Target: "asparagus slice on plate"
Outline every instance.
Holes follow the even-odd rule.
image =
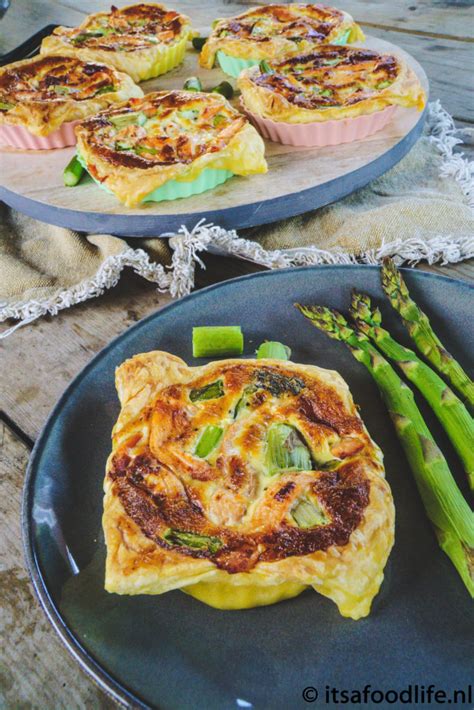
[[[351,315],[360,331],[370,338],[385,355],[395,362],[405,375],[419,390],[433,410],[449,437],[461,460],[466,471],[471,489],[474,489],[474,420],[462,402],[436,372],[418,357],[416,353],[394,340],[389,332],[382,327],[382,317],[379,309],[372,306],[370,296],[353,291],[351,306]]]
[[[474,409],[474,383],[454,357],[445,348],[435,333],[427,316],[418,306],[410,296],[408,289],[401,275],[392,259],[388,258],[384,260],[381,273],[383,289],[395,310],[400,314],[407,329],[417,348],[441,374],[443,374],[458,391],[471,410]]]
[[[297,308],[317,327],[330,337],[344,342],[358,361],[364,364],[376,382],[390,415],[412,471],[427,514],[433,525],[440,546],[452,561],[472,597],[474,597],[474,515],[461,493],[452,475],[446,460],[434,440],[416,404],[413,393],[365,335],[350,328],[344,317],[336,311],[316,306],[305,307],[297,304]]]

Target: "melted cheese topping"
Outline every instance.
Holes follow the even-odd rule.
[[[127,204],[134,204],[167,180],[178,178],[192,180],[206,167],[226,169],[241,175],[266,171],[263,142],[249,122],[220,95],[181,91],[149,93],[144,99],[131,101],[121,107],[105,111],[77,126],[78,149],[87,163],[88,169],[95,178],[102,182]],[[138,177],[140,182],[133,185],[131,195],[129,182],[123,183],[128,175],[135,184]]]
[[[10,64],[0,69],[0,123],[22,125],[35,135],[47,135],[59,127],[62,123],[77,120],[93,114],[113,104],[117,104],[131,97],[141,97],[144,93],[134,83],[129,76],[101,63],[82,60],[75,56],[38,56]]]
[[[393,507],[389,489],[384,480],[380,452],[369,437],[344,384],[337,374],[311,367],[273,361],[225,361],[194,369],[163,353],[152,353],[131,359],[118,370],[117,381],[123,409],[114,431],[114,449],[107,468],[104,524],[108,548],[107,589],[124,593],[155,592],[181,587],[220,609],[269,603],[299,593],[309,585],[336,600],[342,612],[355,618],[368,612],[382,578],[382,570],[393,540]],[[276,426],[290,435],[283,443],[283,460],[275,462],[271,438]],[[306,453],[294,459],[286,459],[285,446],[305,449]],[[305,519],[307,507],[317,512],[315,519]],[[232,585],[239,587],[236,599],[230,600]],[[131,554],[119,552],[121,539]],[[260,595],[253,587],[264,587]]]
[[[8,65],[0,70],[0,103],[13,103],[33,101],[52,102],[59,102],[64,101],[66,97],[74,101],[82,101],[92,98],[98,94],[111,93],[118,89],[117,73],[112,68],[102,64],[82,61],[73,57],[48,56],[37,57],[24,63]]]
[[[424,105],[424,93],[415,75],[400,58],[393,55],[381,54],[373,50],[325,45],[303,54],[297,54],[282,60],[268,62],[266,67],[252,67],[241,74],[238,82],[246,107],[260,115],[277,120],[293,122],[330,119],[373,112],[391,104],[398,104],[407,107],[415,106],[420,110]]]
[[[218,21],[203,49],[200,60],[202,65],[209,68],[213,65],[216,53],[219,49],[232,56],[249,59],[275,58],[296,51],[302,51],[319,44],[337,40],[347,33],[349,41],[364,40],[364,34],[348,14],[333,8],[317,4],[307,4],[281,5],[275,4],[252,9],[237,16]]]
[[[131,52],[160,44],[168,45],[175,41],[181,34],[188,21],[186,17],[175,11],[166,9],[163,5],[148,3],[135,4],[119,9],[113,6],[109,13],[103,12],[88,16],[79,27],[71,29],[61,27],[54,29],[54,34],[59,36],[67,43],[79,49],[84,48],[97,49],[107,51]]]
[[[120,9],[113,7],[110,13],[101,12],[88,16],[80,26],[75,28],[57,27],[52,34],[44,39],[41,46],[41,54],[63,54],[79,56],[83,59],[107,63],[126,73],[135,81],[143,81],[167,72],[182,62],[185,54],[187,41],[192,35],[189,18],[160,4],[150,3],[143,3],[124,7]]]

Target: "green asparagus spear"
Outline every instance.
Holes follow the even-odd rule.
[[[297,304],[297,308],[318,328],[331,337],[346,343],[356,359],[366,367],[376,382],[393,422],[400,442],[405,452],[427,514],[433,525],[440,546],[452,561],[470,594],[474,598],[474,515],[457,486],[445,458],[435,442],[418,408],[412,391],[399,377],[395,371],[364,334],[351,329],[344,317],[336,311],[320,307],[305,307]]]
[[[65,168],[63,174],[63,178],[65,186],[73,187],[77,185],[80,181],[85,171],[83,167],[76,156],[74,156]]]
[[[474,491],[474,420],[462,402],[438,375],[410,349],[406,348],[393,339],[390,333],[382,327],[382,317],[379,309],[372,306],[370,297],[354,291],[352,295],[351,308],[351,315],[360,331],[370,338],[387,357],[393,360],[411,382],[417,387],[432,409],[447,433],[462,462],[468,477],[470,486]]]
[[[456,360],[445,348],[435,333],[427,316],[410,297],[408,289],[400,273],[392,260],[387,258],[383,264],[381,273],[382,277],[382,286],[392,305],[401,316],[410,336],[418,349],[439,372],[445,376],[458,391],[471,410],[474,410],[474,383]]]

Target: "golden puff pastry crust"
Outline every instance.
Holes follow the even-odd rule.
[[[46,136],[60,127],[63,123],[78,120],[94,114],[110,105],[117,104],[133,97],[143,97],[143,92],[132,80],[129,76],[109,66],[95,62],[87,62],[75,57],[61,56],[38,56],[6,65],[0,69],[0,124],[18,125],[27,128],[33,135]]]
[[[260,136],[243,115],[233,108],[221,94],[180,91],[165,91],[147,94],[143,99],[130,101],[117,108],[105,111],[79,124],[76,129],[78,151],[92,176],[110,190],[127,206],[136,206],[148,195],[169,180],[188,181],[195,180],[205,168],[228,170],[240,176],[266,172],[267,166],[264,156],[264,144]]]
[[[140,3],[123,7],[119,9],[113,6],[110,12],[100,12],[87,16],[83,23],[75,28],[57,27],[52,34],[44,39],[41,46],[41,54],[57,54],[75,56],[91,61],[98,61],[109,64],[126,73],[135,81],[147,80],[164,73],[183,61],[187,40],[193,35],[188,17],[161,4],[153,3]]]
[[[305,51],[321,43],[328,43],[340,40],[351,42],[364,41],[364,34],[348,13],[319,4],[272,4],[250,9],[237,16],[218,20],[200,54],[200,64],[206,68],[212,68],[218,51],[222,51],[230,56],[245,59],[276,59],[296,51]]]
[[[415,73],[399,56],[382,54],[370,49],[325,45],[303,54],[296,54],[279,61],[270,61],[265,67],[255,66],[243,71],[237,81],[246,108],[258,116],[288,123],[304,123],[354,117],[379,111],[390,105],[423,108],[426,100],[425,93]]]
[[[119,594],[160,594],[178,588],[214,605],[213,590],[225,591],[229,603],[219,603],[220,608],[236,608],[234,596],[251,595],[245,606],[272,602],[298,593],[309,586],[334,601],[343,615],[356,619],[369,614],[372,599],[378,592],[394,537],[394,508],[390,489],[385,479],[381,451],[371,439],[355,407],[349,389],[338,373],[317,367],[273,360],[225,360],[198,367],[188,367],[181,359],[164,352],[148,352],[127,360],[116,370],[116,384],[122,408],[113,431],[113,447],[106,468],[103,524],[107,548],[105,588]],[[307,447],[298,465],[269,458],[272,432],[292,430],[283,446]],[[307,525],[301,517],[301,505],[317,509],[318,518]],[[201,437],[220,429],[213,446],[204,450]]]

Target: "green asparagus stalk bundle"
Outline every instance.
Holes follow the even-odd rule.
[[[474,383],[454,357],[445,348],[435,333],[427,316],[418,306],[410,296],[408,289],[400,273],[392,260],[388,258],[384,260],[381,273],[383,289],[395,310],[400,314],[407,329],[417,348],[438,371],[445,376],[472,410],[474,409]]]
[[[392,367],[372,344],[366,335],[350,328],[344,317],[336,311],[316,306],[305,307],[297,304],[297,308],[318,328],[332,338],[344,342],[358,361],[365,365],[375,381],[387,407],[400,442],[404,450],[411,468],[427,514],[433,525],[440,546],[452,561],[470,594],[474,598],[474,515],[461,493],[452,475],[446,460],[434,440],[416,404],[413,392],[400,378]]]
[[[389,332],[382,327],[382,317],[379,309],[372,306],[370,296],[353,291],[350,312],[359,330],[371,339],[381,352],[395,363],[405,375],[418,389],[430,406],[448,435],[462,462],[468,477],[470,486],[474,491],[474,420],[464,405],[442,378],[412,351],[394,340]]]

